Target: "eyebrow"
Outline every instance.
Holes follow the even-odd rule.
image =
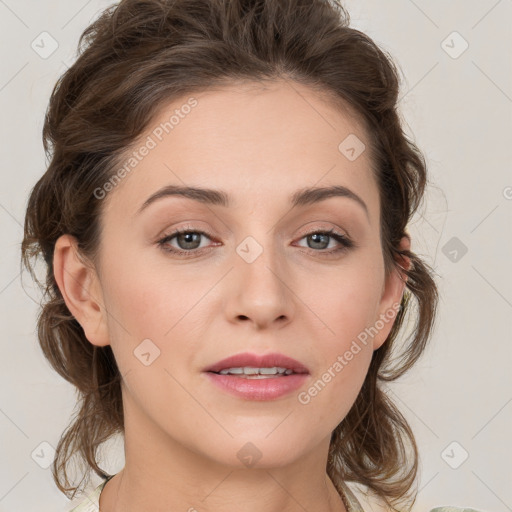
[[[206,204],[228,207],[231,203],[229,195],[225,192],[220,190],[198,187],[173,185],[169,185],[160,189],[151,195],[142,205],[137,212],[138,215],[151,204],[160,199],[171,196],[178,196],[188,198]],[[290,196],[289,201],[292,207],[304,206],[320,202],[332,197],[345,197],[353,200],[363,208],[369,220],[369,212],[366,204],[358,195],[348,188],[337,184],[336,186],[304,188],[297,191]]]

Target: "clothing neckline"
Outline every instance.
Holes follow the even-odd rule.
[[[71,512],[101,512],[99,509],[99,498],[104,487],[109,480],[116,475],[110,475],[93,490],[93,492],[87,495],[87,499],[82,501],[74,508],[69,511]],[[359,502],[349,487],[343,482],[338,482],[335,486],[343,501],[347,512],[364,512],[364,510]],[[449,505],[443,505],[433,508],[429,508],[429,512],[484,512],[481,510],[472,508]]]
[[[335,486],[343,502],[347,512],[364,512],[364,511],[360,503],[350,489],[344,482],[340,482],[337,486]],[[99,509],[99,503],[101,494],[104,488],[108,481],[112,479],[116,474],[109,476],[102,482],[98,485],[94,491],[94,495],[97,500],[97,504]]]

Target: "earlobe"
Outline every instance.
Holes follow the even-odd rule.
[[[106,311],[104,306],[100,283],[97,274],[91,266],[85,264],[79,253],[76,238],[66,233],[58,239],[55,245],[53,260],[53,271],[55,279],[68,309],[82,327],[88,340],[93,344],[99,346],[109,345]]]
[[[397,261],[398,269],[394,269],[388,277],[385,284],[379,308],[379,315],[376,319],[376,327],[381,327],[373,339],[373,351],[381,347],[386,340],[392,328],[401,303],[403,294],[406,286],[407,278],[405,271],[410,269],[411,263],[410,258],[405,256],[401,256],[400,261]],[[407,235],[402,238],[400,246],[400,250],[410,250],[410,236]]]

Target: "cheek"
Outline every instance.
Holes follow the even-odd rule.
[[[366,377],[373,351],[369,345],[350,343],[342,339],[336,347],[330,346],[325,348],[325,354],[327,358],[327,363],[315,373],[308,386],[297,395],[299,416],[306,422],[308,430],[315,431],[332,432],[348,413],[355,401]]]
[[[171,284],[150,266],[143,266],[127,258],[121,264],[111,269],[106,287],[105,302],[108,312],[108,323],[112,349],[130,397],[138,403],[138,407],[152,412],[149,416],[158,415],[157,411],[162,408],[163,401],[172,399],[173,403],[180,403],[180,410],[184,415],[194,413],[194,403],[173,376],[180,382],[184,379],[176,373],[176,367],[181,368],[190,356],[190,343],[175,343],[176,338],[183,337],[190,325],[187,313],[198,300],[200,292],[204,293],[204,288],[188,286],[191,281],[173,280]],[[170,410],[162,414],[170,423],[172,415]]]
[[[306,279],[298,290],[297,294],[312,314],[308,316],[312,319],[310,327],[314,326],[326,353],[330,353],[334,350],[343,350],[347,343],[356,337],[375,321],[380,302],[383,280],[383,268],[368,259],[359,258],[353,265],[352,260],[342,265],[337,269],[314,274]]]
[[[108,305],[109,312],[122,323],[126,330],[134,337],[143,339],[149,337],[160,339],[184,316],[194,303],[205,293],[206,285],[201,282],[191,281],[190,276],[185,280],[178,275],[173,275],[171,279],[146,263],[133,261],[125,259],[122,264],[115,267],[108,273],[107,294],[106,301]],[[120,329],[113,322],[112,327],[116,330]]]
[[[302,294],[305,303],[314,305],[314,320],[310,327],[312,332],[311,359],[319,362],[312,384],[299,399],[299,403],[314,410],[314,422],[335,421],[333,429],[340,419],[345,416],[355,400],[366,376],[373,353],[372,341],[370,328],[374,323],[381,294],[382,276],[383,269],[374,263],[361,260],[358,265],[346,267],[324,279],[315,279],[316,286],[303,287]]]
[[[145,372],[146,378],[154,382],[157,368],[169,379],[163,367],[174,373],[184,366],[192,364],[196,346],[204,337],[204,328],[200,319],[210,318],[204,308],[208,305],[208,300],[201,300],[212,286],[211,276],[207,279],[191,279],[190,274],[182,275],[175,273],[171,276],[163,274],[154,266],[138,261],[133,257],[125,257],[119,265],[112,265],[108,273],[108,279],[104,286],[105,294],[105,304],[108,311],[107,319],[111,345],[118,365],[123,375],[133,370],[138,374],[141,370]],[[152,361],[148,367],[144,367],[144,358]],[[135,373],[131,373],[133,383]],[[150,356],[141,356],[149,352]]]

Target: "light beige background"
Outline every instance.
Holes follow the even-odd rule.
[[[471,506],[483,511],[504,512],[512,510],[512,452],[510,436],[512,421],[512,274],[510,270],[512,242],[512,0],[447,1],[435,0],[346,0],[353,23],[393,55],[403,74],[401,107],[408,131],[426,155],[431,181],[427,201],[410,227],[414,248],[436,269],[442,296],[436,330],[429,349],[413,372],[388,388],[416,432],[421,458],[420,490],[416,509],[420,512],[439,505]],[[21,286],[19,254],[24,213],[28,193],[46,167],[41,138],[44,111],[56,78],[73,62],[80,32],[111,2],[96,0],[0,0],[1,55],[0,90],[1,125],[0,210],[0,310],[2,317],[0,399],[0,512],[25,510],[49,512],[68,510],[69,502],[54,486],[49,468],[43,469],[72,413],[75,401],[74,389],[50,369],[39,348],[35,334],[38,295],[27,273],[22,274],[25,291]],[[122,468],[122,444],[116,443],[104,467],[113,471]],[[44,59],[30,45],[44,37],[47,52],[51,44],[47,31],[59,47]]]

